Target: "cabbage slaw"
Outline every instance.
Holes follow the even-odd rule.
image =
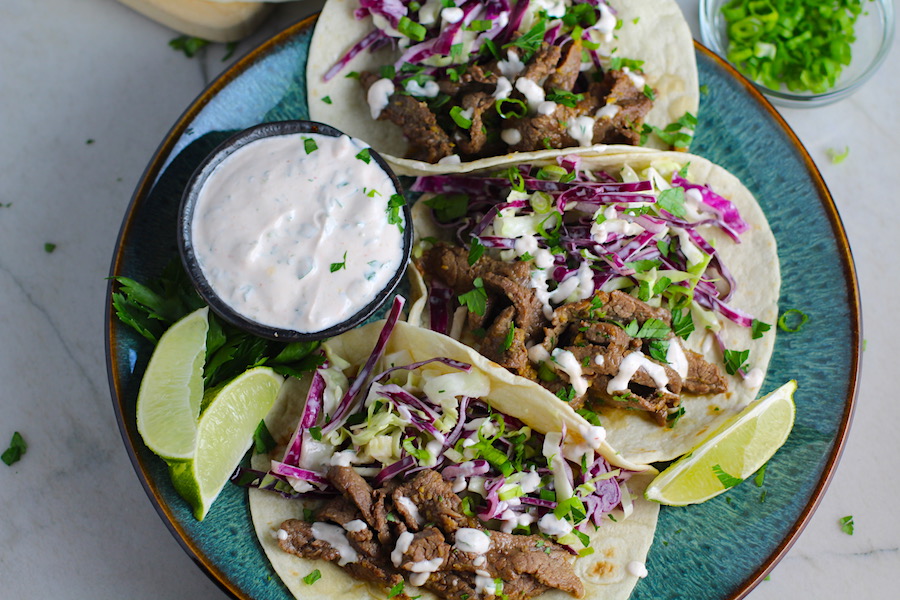
[[[321,498],[336,493],[324,475],[332,465],[351,466],[375,487],[395,477],[405,479],[423,469],[434,469],[453,484],[453,489],[463,499],[463,511],[506,532],[531,532],[534,527],[577,554],[590,554],[588,533],[604,523],[615,509],[621,519],[633,510],[627,484],[631,472],[611,467],[605,459],[586,444],[568,444],[565,431],[542,434],[490,407],[488,375],[468,364],[440,357],[413,363],[406,362],[403,350],[390,356],[382,353],[404,302],[398,297],[367,364],[351,379],[343,373],[350,365],[334,354],[315,372],[298,425],[280,460],[272,460],[268,474],[246,470],[234,476],[235,483],[272,490],[295,499]]]

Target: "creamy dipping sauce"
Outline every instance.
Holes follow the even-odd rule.
[[[399,193],[388,174],[365,151],[365,143],[347,136],[334,137],[313,133],[299,133],[256,139],[225,158],[209,175],[197,197],[191,225],[192,244],[200,268],[206,280],[223,302],[241,315],[260,324],[305,333],[318,332],[347,320],[373,301],[403,266],[405,217],[403,211],[390,205],[391,197]]]

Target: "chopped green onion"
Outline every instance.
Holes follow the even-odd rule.
[[[780,316],[778,320],[778,324],[779,328],[786,332],[794,333],[799,331],[801,328],[809,319],[808,315],[797,309],[789,309]]]
[[[315,569],[307,575],[302,578],[303,582],[307,585],[312,585],[322,577],[321,573],[319,569]]]
[[[508,98],[503,99],[497,99],[495,105],[496,111],[503,119],[516,118],[524,118],[528,113],[528,109],[526,103],[520,99]]]
[[[398,22],[397,31],[398,31],[405,36],[415,41],[420,42],[424,40],[426,33],[426,28],[422,25],[413,21],[404,15]]]
[[[826,4],[813,0],[732,0],[722,7],[721,11],[726,20],[728,38],[727,59],[751,79],[771,89],[779,89],[783,86],[792,91],[821,93],[836,86],[842,67],[850,64],[852,56],[851,44],[857,39],[854,30],[856,20],[863,10],[863,3],[858,0],[839,0]]]
[[[450,109],[450,116],[456,125],[464,129],[469,129],[472,124],[472,120],[463,114],[463,109],[459,106],[455,106]]]

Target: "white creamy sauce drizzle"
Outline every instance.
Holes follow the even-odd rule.
[[[595,116],[599,119],[611,119],[617,115],[620,112],[621,108],[618,104],[611,103],[604,106],[596,111]]]
[[[503,76],[498,77],[496,87],[492,95],[496,99],[504,99],[508,98],[512,91],[513,87],[509,79]]]
[[[515,145],[521,142],[522,138],[521,132],[518,129],[512,128],[502,130],[500,136],[503,142],[511,146]]]
[[[556,517],[552,512],[548,512],[539,519],[538,523],[538,527],[541,532],[547,535],[559,537],[566,535],[572,531],[573,525],[567,521]]]
[[[454,547],[461,551],[479,554],[485,554],[490,548],[491,539],[484,531],[473,528],[461,528],[456,531]]]
[[[461,159],[459,155],[455,154],[451,154],[441,158],[438,162],[438,164],[450,165],[457,164],[461,164]]]
[[[397,503],[406,510],[415,521],[420,525],[424,524],[424,520],[420,514],[417,506],[408,498],[404,496],[398,496]]]
[[[402,266],[403,236],[398,225],[388,223],[388,201],[397,191],[390,178],[373,159],[368,164],[355,156],[368,146],[345,135],[338,138],[316,134],[293,134],[254,140],[233,153],[213,171],[199,193],[192,222],[193,244],[202,273],[221,299],[241,315],[265,325],[304,332],[317,332],[344,321],[372,301]],[[318,148],[307,154],[304,144],[306,138],[313,140]]]
[[[403,561],[403,555],[409,549],[410,545],[414,538],[413,532],[405,531],[399,535],[394,549],[391,553],[391,560],[394,566],[399,568]]]
[[[509,80],[515,79],[524,69],[525,65],[519,58],[517,54],[511,50],[507,50],[507,60],[502,60],[498,62],[498,67],[502,75]]]
[[[612,394],[617,391],[622,391],[627,389],[628,384],[638,369],[643,369],[653,380],[659,390],[665,391],[668,383],[668,378],[665,371],[665,368],[661,365],[649,360],[644,354],[639,351],[634,351],[625,356],[620,365],[617,375],[608,382],[607,389],[607,394]]]
[[[593,118],[589,116],[578,116],[568,122],[567,133],[578,142],[580,146],[590,146],[593,138],[593,130],[595,122]]]
[[[545,101],[545,92],[542,87],[532,80],[525,77],[521,77],[515,81],[515,88],[525,96],[529,111],[533,113],[537,111],[539,106]]]
[[[326,542],[334,548],[339,554],[338,566],[343,566],[349,563],[358,561],[358,555],[347,539],[345,531],[340,526],[319,522],[314,522],[311,527],[311,533],[315,538]]]
[[[375,82],[369,89],[367,93],[367,101],[369,106],[372,119],[377,120],[383,110],[388,104],[390,96],[394,93],[395,89],[393,82],[390,79],[384,78]]]
[[[571,351],[555,348],[551,355],[558,367],[562,371],[567,375],[576,395],[580,396],[586,393],[589,384],[584,376],[583,378],[581,365]]]
[[[405,85],[405,91],[414,96],[432,98],[436,97],[440,93],[439,85],[434,81],[430,80],[421,85],[415,79],[409,79]]]
[[[647,577],[648,573],[646,566],[643,562],[636,561],[632,561],[628,563],[626,568],[629,574],[639,578],[643,578]]]
[[[537,108],[538,114],[547,116],[553,114],[556,109],[557,105],[555,102],[546,100],[539,104]]]
[[[363,521],[359,519],[355,519],[344,524],[343,527],[346,531],[351,532],[358,532],[363,531],[367,529],[367,524]]]
[[[674,338],[670,340],[666,356],[666,361],[673,370],[683,379],[688,376],[689,366],[688,360],[679,340]]]
[[[637,89],[643,90],[646,84],[646,79],[641,75],[633,71],[628,67],[623,67],[622,71],[627,75]]]

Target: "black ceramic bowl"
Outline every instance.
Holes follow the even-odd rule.
[[[178,244],[182,262],[197,291],[215,313],[227,322],[243,330],[263,338],[285,342],[312,341],[324,339],[340,334],[359,325],[389,301],[405,272],[412,249],[412,222],[409,204],[404,203],[402,207],[404,218],[402,258],[400,265],[387,284],[372,300],[347,319],[319,331],[305,332],[279,328],[259,323],[236,311],[219,296],[205,276],[199,264],[192,240],[192,225],[195,207],[201,190],[216,167],[237,150],[254,141],[264,138],[307,133],[338,137],[345,134],[330,126],[312,121],[293,120],[261,124],[239,132],[223,142],[197,167],[186,186],[178,216]],[[403,194],[401,183],[383,158],[375,151],[370,148],[370,156],[389,177],[398,193]]]

